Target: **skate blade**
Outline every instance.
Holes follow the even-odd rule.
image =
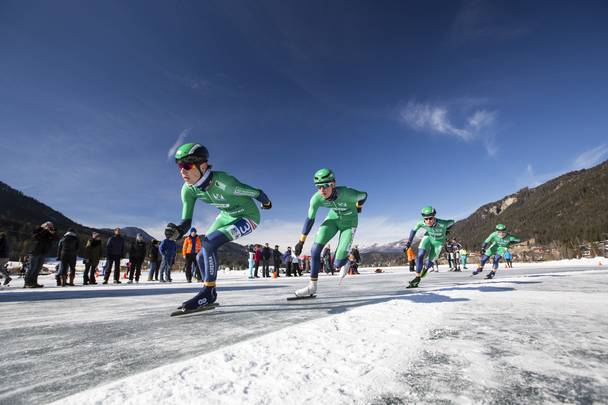
[[[214,309],[219,306],[219,303],[215,303],[210,305],[199,308],[193,310],[189,310],[181,309],[177,311],[172,312],[170,315],[172,317],[184,315],[201,312],[205,312]]]
[[[298,300],[311,299],[316,298],[316,295],[310,295],[308,296],[298,296],[288,297],[287,300],[290,301]]]

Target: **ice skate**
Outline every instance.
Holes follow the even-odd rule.
[[[201,307],[213,305],[217,299],[217,293],[215,287],[207,287],[205,286],[197,295],[189,300],[184,302],[178,309],[189,311],[197,309]]]
[[[350,268],[350,264],[348,263],[341,267],[339,275],[338,284],[340,284],[348,273]],[[297,296],[297,291],[296,294]],[[316,292],[316,289],[315,290]]]
[[[309,283],[307,286],[297,290],[293,293],[296,296],[287,298],[287,300],[293,300],[304,299],[315,298],[316,296],[317,285],[317,281],[309,281]]]

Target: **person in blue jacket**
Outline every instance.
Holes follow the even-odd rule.
[[[165,231],[166,240],[165,238],[159,245],[159,249],[162,259],[161,263],[160,278],[160,282],[172,282],[170,271],[171,273],[171,267],[174,263],[177,251],[177,246],[175,241],[173,238],[175,235],[173,228],[167,228]]]

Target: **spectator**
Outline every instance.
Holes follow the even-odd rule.
[[[321,258],[325,273],[328,274],[331,272],[332,275],[334,275],[334,270],[331,259],[331,249],[329,244],[327,244],[322,253]]]
[[[253,272],[254,266],[255,259],[254,261],[255,255],[254,247],[253,245],[249,245],[248,250],[248,256],[249,274],[248,278],[253,280],[254,276]]]
[[[200,270],[198,270],[198,264],[196,258],[201,249],[201,241],[197,234],[197,230],[193,227],[189,231],[189,236],[185,237],[183,244],[182,250],[182,254],[185,260],[185,273],[187,282],[191,284],[193,271],[192,270],[194,265],[196,275],[198,280],[200,281]]]
[[[130,284],[133,282],[133,278],[135,275],[135,282],[138,284],[141,273],[142,266],[146,256],[147,251],[147,247],[142,234],[138,233],[136,236],[136,240],[131,244],[129,252],[129,259],[131,263],[131,266],[129,270],[129,279],[128,283]]]
[[[0,272],[4,278],[3,285],[8,285],[11,280],[11,278],[7,269],[9,260],[9,252],[8,239],[4,232],[0,232]]]
[[[28,264],[25,279],[24,288],[41,288],[44,286],[38,283],[38,275],[43,266],[46,257],[56,237],[55,228],[52,222],[46,222],[33,231],[32,243],[30,253],[28,257]]]
[[[355,263],[351,263],[351,267],[350,271],[354,274],[359,274],[358,269],[358,268],[361,263],[361,257],[360,253],[358,249],[358,245],[355,245],[351,250],[350,254],[352,254]]]
[[[254,278],[259,278],[258,273],[258,271],[259,265],[262,260],[262,252],[261,247],[260,245],[256,245],[255,255],[254,257],[255,263],[255,267]]]
[[[66,233],[60,241],[58,245],[57,259],[60,263],[59,270],[56,276],[57,286],[65,287],[67,285],[74,286],[75,271],[76,262],[80,243],[77,234],[73,228],[69,228]],[[69,282],[65,282],[68,276],[67,272],[69,266]]]
[[[294,253],[296,252],[292,252],[292,269],[294,276],[300,276],[302,275],[302,271],[300,268],[299,264],[300,260],[296,254]]]
[[[414,273],[415,269],[416,255],[412,247],[409,247],[407,250],[407,258],[409,266],[409,271]]]
[[[148,281],[152,281],[153,279],[158,282],[159,278],[159,272],[161,261],[159,247],[159,241],[154,239],[151,243],[151,247],[149,257],[149,266],[150,266],[149,270]]]
[[[466,264],[467,266],[468,252],[464,246],[461,250],[460,248],[460,255],[462,266],[463,269],[467,269]]]
[[[99,233],[93,232],[91,237],[87,242],[85,246],[85,269],[83,275],[83,285],[93,284],[97,284],[95,277],[98,265],[101,257],[102,251],[101,241]]]
[[[507,268],[512,268],[512,255],[510,251],[508,250],[506,250],[505,254],[504,252],[504,257],[506,264]]]
[[[269,270],[269,264],[271,256],[271,250],[268,243],[265,243],[265,247],[262,250],[263,275],[263,277],[270,277]]]
[[[120,228],[114,228],[114,235],[110,237],[107,243],[107,261],[105,271],[103,284],[107,284],[111,274],[113,264],[114,266],[114,283],[117,284],[122,283],[119,279],[120,275],[120,262],[125,254],[125,244],[120,232]]]
[[[279,250],[279,246],[275,245],[273,252],[272,250],[273,262],[273,270],[275,277],[280,277],[280,267],[282,259],[282,254]]]
[[[171,238],[174,234],[173,229],[166,229],[166,238],[160,243],[159,250],[162,258],[160,274],[160,282],[172,282],[171,273],[171,267],[174,263],[177,250],[177,246],[175,241]]]
[[[292,251],[291,247],[288,247],[286,252],[283,255],[283,260],[286,264],[286,274],[287,278],[292,276]]]

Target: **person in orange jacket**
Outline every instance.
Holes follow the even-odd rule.
[[[407,250],[407,259],[409,266],[409,271],[414,273],[415,269],[416,255],[412,247],[409,247]]]
[[[195,266],[195,276],[199,281],[202,279],[196,258],[201,249],[201,240],[197,233],[196,228],[192,227],[190,230],[189,234],[184,240],[182,250],[182,254],[185,260],[185,270],[187,282],[190,283],[192,282],[192,267]]]

